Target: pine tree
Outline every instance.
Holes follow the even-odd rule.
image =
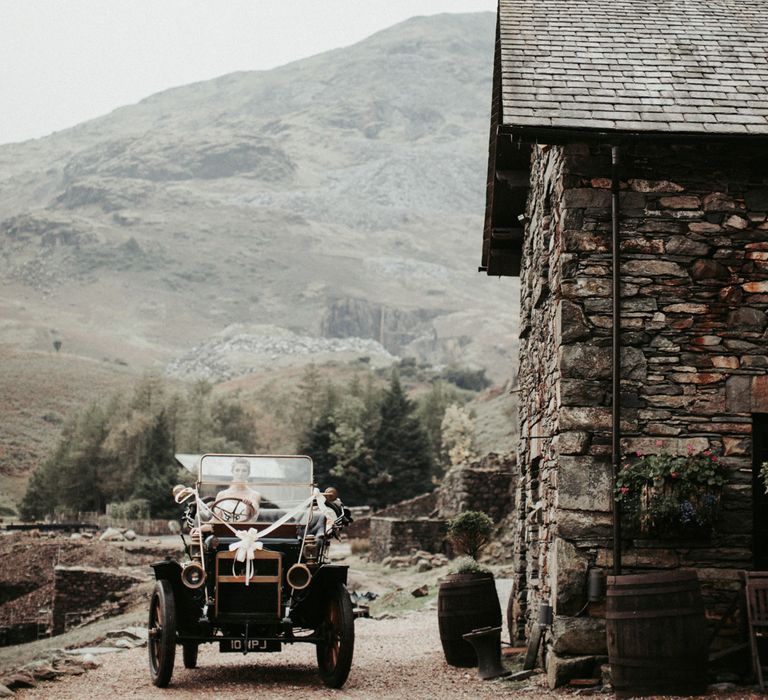
[[[184,452],[197,453],[212,452],[216,450],[210,445],[213,435],[211,405],[212,385],[204,380],[199,380],[192,385],[186,397],[186,408],[183,412],[180,428],[180,433],[178,441],[180,450]]]
[[[109,461],[104,446],[107,435],[107,415],[100,405],[93,403],[78,418],[70,441],[65,448],[60,466],[59,481],[58,504],[74,512],[83,511],[104,512],[106,504],[112,485],[107,477]]]
[[[254,417],[243,405],[238,395],[232,396],[219,396],[212,401],[210,410],[213,435],[224,440],[223,447],[218,447],[217,451],[236,453],[253,452],[257,443],[257,436]]]
[[[336,426],[332,413],[328,412],[318,417],[315,423],[304,436],[298,446],[298,453],[310,456],[313,462],[314,481],[321,490],[333,484],[331,473],[336,464],[336,458],[330,451],[333,436]]]
[[[147,500],[152,517],[169,517],[176,514],[178,509],[171,499],[171,490],[178,480],[178,470],[174,463],[172,440],[165,411],[160,411],[154,418],[143,440],[142,451],[135,473],[135,483],[131,499],[140,499]]]
[[[328,407],[327,402],[328,396],[327,385],[323,385],[320,373],[314,364],[310,364],[305,369],[296,390],[296,394],[293,403],[293,410],[291,419],[297,438],[298,443],[303,444],[308,438],[315,425],[320,422],[324,413]]]
[[[23,520],[39,520],[49,513],[53,513],[58,504],[58,497],[60,485],[59,480],[59,466],[63,461],[65,453],[60,442],[55,452],[36,467],[29,481],[24,495],[19,505],[19,514]]]
[[[164,407],[166,400],[166,388],[165,383],[161,375],[156,371],[147,371],[140,377],[133,390],[133,395],[131,401],[131,408],[137,411],[148,413],[154,413],[160,410]]]
[[[371,505],[378,506],[390,504],[429,491],[432,487],[431,478],[433,463],[426,434],[415,413],[414,404],[406,397],[399,380],[398,373],[393,371],[390,386],[383,399],[380,410],[381,420],[374,442],[374,452],[373,459],[378,473],[371,481]]]

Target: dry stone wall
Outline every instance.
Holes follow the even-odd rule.
[[[432,516],[437,506],[438,496],[437,491],[433,491],[389,506],[376,511],[375,515],[381,517],[390,517],[408,519],[413,519]]]
[[[701,144],[641,143],[621,147],[622,398],[622,450],[684,452],[688,445],[713,451],[729,469],[730,481],[723,493],[723,515],[712,539],[681,542],[645,541],[626,542],[625,569],[695,567],[703,581],[710,608],[718,612],[738,584],[735,571],[752,566],[752,415],[768,412],[768,179],[766,146]],[[534,147],[521,285],[520,408],[521,435],[520,450],[521,474],[511,526],[516,528],[514,624],[520,632],[541,601],[551,601],[560,620],[573,617],[586,602],[585,586],[589,567],[611,568],[611,236],[610,148],[575,143],[566,147]]]
[[[380,562],[387,557],[407,555],[420,550],[432,553],[444,553],[447,547],[445,539],[447,524],[445,520],[424,518],[416,519],[400,519],[389,517],[372,516],[371,521],[370,556],[371,560]]]

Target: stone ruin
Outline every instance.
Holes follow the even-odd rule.
[[[516,481],[516,461],[513,455],[505,456],[491,454],[468,464],[454,466],[447,472],[440,487],[432,492],[378,511],[370,517],[371,560],[380,562],[393,557],[407,557],[416,552],[447,555],[451,552],[446,536],[448,520],[467,510],[477,510],[487,513],[495,523],[500,523],[511,510],[511,494]],[[499,543],[493,543],[490,547],[498,560],[505,546]]]

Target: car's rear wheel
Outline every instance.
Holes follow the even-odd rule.
[[[186,642],[182,644],[183,656],[183,663],[185,668],[190,669],[194,669],[197,665],[199,644],[194,642]]]
[[[325,685],[334,688],[341,688],[347,679],[351,666],[354,648],[354,617],[350,597],[344,585],[338,584],[329,590],[322,624],[319,630],[320,635],[324,637],[324,641],[318,643],[316,648],[319,673]]]
[[[175,659],[176,643],[176,619],[175,602],[172,588],[169,582],[165,580],[161,580],[156,583],[150,602],[148,629],[148,647],[150,674],[153,684],[158,687],[165,687],[170,683]]]

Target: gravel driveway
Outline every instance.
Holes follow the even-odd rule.
[[[332,690],[324,687],[317,674],[313,646],[305,644],[285,647],[283,652],[272,654],[221,654],[213,645],[203,645],[200,650],[199,667],[193,670],[184,669],[178,653],[171,686],[161,691],[150,684],[147,666],[147,653],[144,647],[100,656],[103,665],[80,676],[40,683],[37,688],[20,690],[14,696],[20,700],[47,698],[62,700],[81,700],[85,698],[196,698],[228,698],[232,700],[251,697],[259,690],[268,690],[268,697],[293,698],[375,698],[379,700],[427,700],[468,697],[482,699],[513,697],[538,698],[569,696],[568,692],[550,692],[541,686],[541,675],[523,683],[500,681],[479,681],[475,669],[457,669],[446,664],[441,651],[435,610],[413,612],[401,618],[381,620],[361,619],[356,620],[356,648],[351,674],[343,690]]]

